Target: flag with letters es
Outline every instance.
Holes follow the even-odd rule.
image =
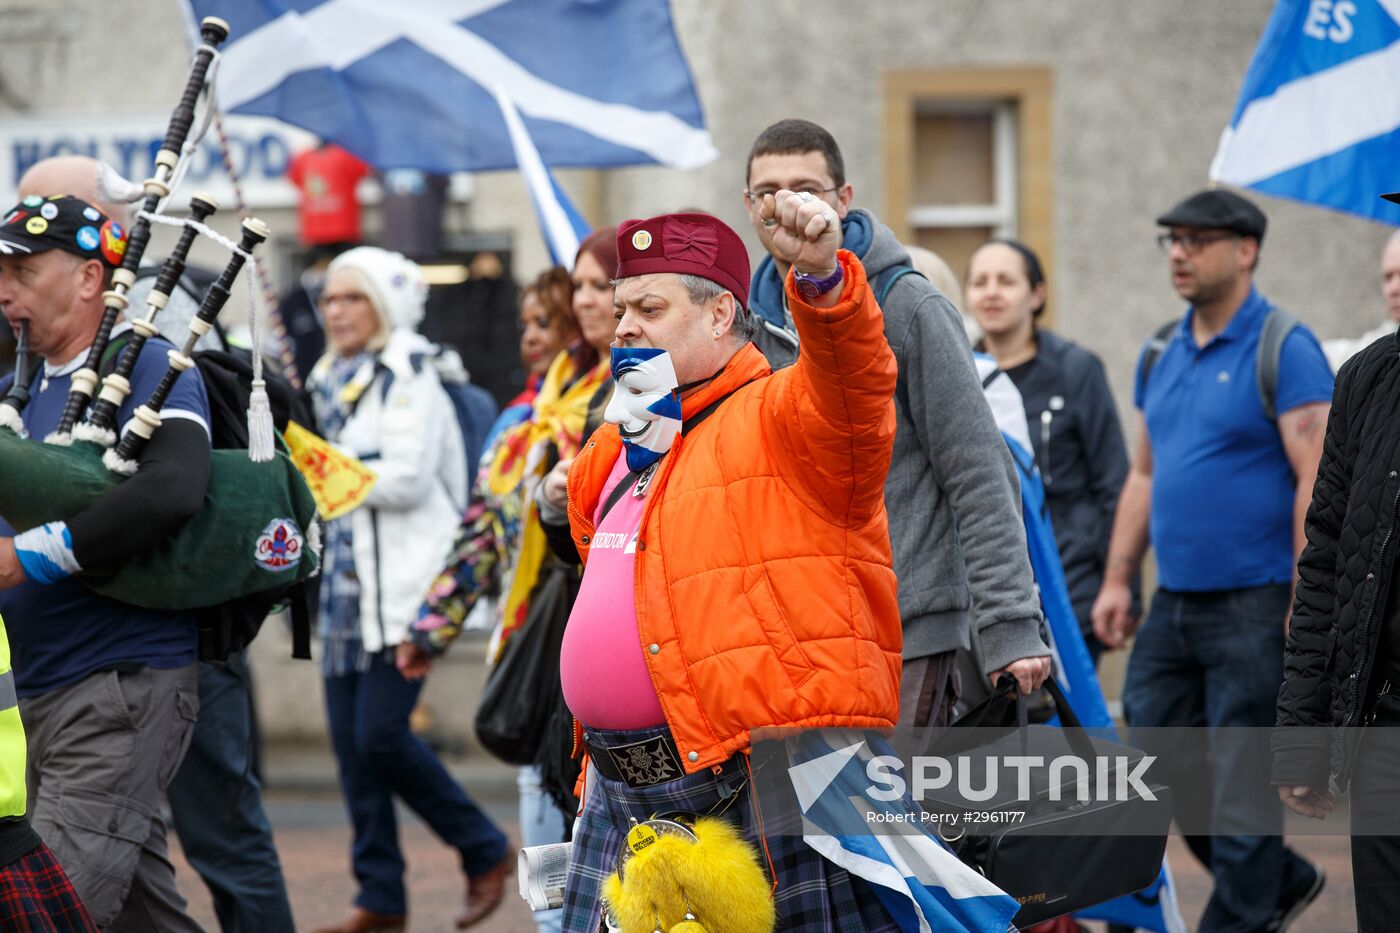
[[[691,76],[676,36],[667,0],[187,0],[195,19],[215,15],[230,23],[230,35],[218,64],[217,87],[221,107],[232,112],[270,116],[304,128],[347,149],[379,169],[410,168],[442,173],[516,168],[518,161],[498,97],[512,101],[544,164],[553,167],[606,167],[650,163],[690,169],[716,157]]]
[[[1400,206],[1380,200],[1379,194],[1400,188],[1400,46],[1400,0],[1278,0],[1248,70],[1229,126],[1224,131],[1209,173],[1212,180],[1348,212],[1388,223],[1400,223]]]

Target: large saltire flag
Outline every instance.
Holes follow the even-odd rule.
[[[718,155],[705,127],[697,94],[676,36],[667,0],[187,0],[195,17],[218,16],[232,29],[218,65],[217,88],[221,106],[228,111],[276,117],[335,142],[379,169],[410,168],[441,173],[515,168],[518,158],[496,93],[512,101],[544,164],[554,167],[604,167],[651,163],[693,169]]]
[[[1210,179],[1268,194],[1325,206],[1388,223],[1400,223],[1400,207],[1380,200],[1379,193],[1397,189],[1396,155],[1400,152],[1400,0],[1278,0],[1246,74],[1236,107],[1210,168]]]

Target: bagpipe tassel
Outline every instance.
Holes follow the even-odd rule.
[[[249,459],[254,462],[269,462],[275,457],[274,423],[265,381],[262,374],[263,364],[258,303],[253,281],[257,274],[257,263],[250,252],[248,260],[253,266],[251,275],[245,277],[248,284],[250,340],[252,353],[252,385],[248,413]]]
[[[267,462],[272,460],[275,454],[274,425],[273,417],[264,381],[256,378],[253,383],[248,412],[249,458],[255,462]]]

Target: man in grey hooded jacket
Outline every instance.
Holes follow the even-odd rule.
[[[782,296],[788,269],[771,256],[771,234],[757,212],[763,195],[783,188],[810,193],[830,203],[842,218],[843,246],[859,256],[885,313],[885,332],[899,365],[896,439],[885,489],[904,636],[900,721],[902,726],[946,726],[959,692],[953,661],[956,649],[970,647],[974,617],[982,663],[992,682],[1005,672],[1014,675],[1024,693],[1036,689],[1050,673],[1050,653],[1040,637],[1040,611],[1017,504],[1019,492],[1013,466],[984,397],[958,311],[923,276],[899,274],[911,259],[891,231],[867,212],[850,208],[853,190],[845,178],[843,159],[833,138],[823,128],[803,120],[783,120],[760,133],[748,157],[745,202],[759,240],[770,253],[757,268],[750,291],[750,309],[757,317],[756,343],[776,369],[794,362],[798,351],[796,332]]]

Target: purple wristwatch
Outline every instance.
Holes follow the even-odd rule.
[[[814,275],[799,272],[795,273],[795,287],[802,296],[809,299],[819,296],[829,291],[843,281],[843,270],[839,262],[831,274],[820,278]]]

